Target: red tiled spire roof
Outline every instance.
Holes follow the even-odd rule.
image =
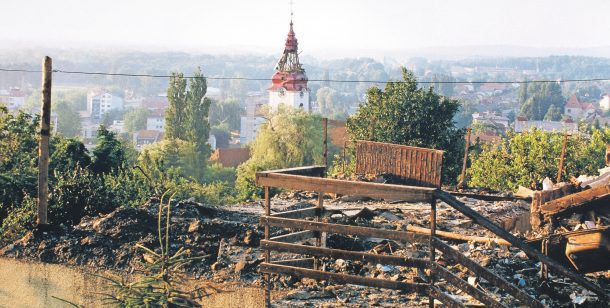
[[[566,106],[566,107],[575,108],[581,108],[581,104],[580,103],[574,94],[572,94],[572,95]]]

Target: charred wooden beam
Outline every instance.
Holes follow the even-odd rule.
[[[297,242],[316,237],[319,235],[319,232],[313,231],[308,231],[310,230],[306,231],[302,231],[288,234],[279,236],[273,237],[269,239],[271,241],[288,243],[292,243]]]
[[[450,308],[466,308],[466,306],[444,293],[437,288],[433,286],[430,286],[430,296],[440,301],[446,306]]]
[[[439,249],[443,254],[443,255],[448,257],[471,270],[477,275],[483,278],[511,295],[525,304],[529,307],[540,308],[546,307],[541,303],[508,282],[485,268],[452,248],[438,239],[435,239],[434,244],[436,249]]]
[[[310,207],[312,208],[307,208],[289,211],[271,214],[273,215],[270,216],[275,217],[297,219],[312,217],[311,218],[318,216],[323,212],[323,208]]]
[[[314,231],[368,237],[389,239],[408,242],[427,242],[429,237],[425,235],[412,232],[390,230],[344,225],[340,225],[320,222],[296,220],[292,219],[269,217],[260,217],[260,224],[266,226],[270,226]]]
[[[274,251],[308,255],[314,256],[357,261],[400,266],[424,268],[428,268],[430,264],[428,260],[376,254],[349,251],[316,247],[266,241],[260,241],[260,248],[264,250],[272,250]]]
[[[566,267],[539,252],[530,246],[495,224],[491,221],[456,199],[448,193],[438,190],[436,193],[439,199],[443,200],[449,205],[456,209],[466,216],[509,242],[514,246],[519,248],[539,261],[547,265],[563,275],[567,276],[577,283],[589,290],[595,293],[606,300],[610,300],[610,295],[606,293],[603,289],[577,274],[572,272]]]
[[[319,280],[324,280],[341,284],[354,284],[366,286],[390,289],[401,290],[408,292],[416,292],[422,295],[427,295],[429,290],[429,285],[423,284],[400,282],[383,279],[370,278],[351,275],[324,272],[313,270],[265,263],[261,263],[260,266],[260,272],[272,274],[281,274],[290,276],[303,277]]]
[[[302,176],[268,172],[258,172],[256,175],[256,185],[292,189],[350,195],[358,195],[376,198],[404,200],[408,202],[429,202],[434,196],[435,188],[431,188],[410,186],[364,182],[356,182],[333,179],[308,177]]]
[[[273,170],[269,171],[265,171],[265,172],[272,173],[276,173],[296,175],[309,176],[321,176],[319,175],[326,171],[326,166],[320,165],[315,165],[313,166],[307,166],[291,168]]]
[[[440,266],[436,262],[431,265],[431,270],[437,275],[444,279],[449,283],[457,287],[477,300],[486,305],[486,307],[493,308],[507,308],[478,289],[474,286],[463,280],[446,269]]]
[[[486,201],[509,201],[514,202],[522,200],[522,201],[531,202],[533,198],[515,197],[501,196],[485,195],[475,194],[465,193],[449,192],[449,194],[450,194],[457,197],[465,197],[473,199],[481,200]]]
[[[313,268],[314,266],[314,258],[302,258],[298,259],[285,260],[277,261],[273,261],[272,264],[277,265],[305,268]]]
[[[570,213],[576,210],[582,210],[584,211],[593,209],[602,206],[608,206],[610,203],[610,187],[603,185],[582,192],[573,194],[547,202],[540,207],[540,212],[546,220],[556,216],[560,216],[564,213]]]

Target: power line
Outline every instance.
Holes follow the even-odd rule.
[[[167,78],[173,77],[170,75],[133,74],[117,73],[90,72],[78,71],[74,71],[52,70],[53,73],[71,74],[92,75],[114,76],[133,77]],[[483,84],[487,83],[506,84],[520,84],[524,81],[452,81],[418,81],[419,84]],[[553,80],[535,80],[527,81],[527,83],[551,83],[582,82],[605,81],[610,81],[610,78],[595,78],[591,79]],[[348,83],[381,83],[383,84],[397,82],[401,81],[383,81],[361,80],[342,80],[320,79],[309,79],[308,82],[325,82]],[[235,80],[258,81],[269,81],[271,78],[258,78],[236,77],[204,77],[186,76],[182,78],[203,78],[211,80]],[[43,71],[39,70],[4,69],[0,68],[0,71],[13,72],[40,73]]]

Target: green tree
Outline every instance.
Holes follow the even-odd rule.
[[[117,138],[115,133],[109,131],[102,125],[100,125],[96,137],[99,141],[97,145],[93,150],[93,157],[90,169],[96,174],[108,174],[112,172],[123,168],[123,165],[128,161],[125,147]]]
[[[454,79],[451,75],[439,74],[432,74],[432,82],[430,86],[433,86],[437,93],[442,96],[449,97],[453,96],[454,90],[454,84],[452,83]]]
[[[89,155],[88,151],[83,143],[75,138],[66,138],[61,140],[54,148],[53,152],[49,160],[49,169],[59,174],[64,174],[69,170],[73,170],[78,166],[85,168],[91,164],[91,158]]]
[[[263,193],[262,187],[254,185],[255,173],[259,171],[311,165],[322,163],[323,155],[322,134],[323,130],[321,116],[287,106],[281,105],[276,112],[267,112],[266,117],[269,121],[262,124],[255,140],[250,144],[252,148],[252,155],[250,159],[238,167],[238,177],[236,185],[242,199],[251,199],[260,197]]]
[[[330,87],[331,85],[329,79],[330,81],[330,75],[328,70],[326,69],[324,69],[321,76],[322,83],[322,87]]]
[[[554,104],[551,104],[544,118],[544,121],[561,121],[562,119],[562,114],[563,114],[559,108],[554,106]]]
[[[143,130],[147,129],[147,122],[148,116],[150,112],[145,106],[140,106],[128,112],[123,116],[124,126],[125,131],[130,133],[130,134],[136,131]]]
[[[202,167],[201,157],[199,156],[193,143],[178,139],[167,138],[159,142],[144,146],[141,154],[138,159],[138,165],[144,168],[152,178],[167,179],[167,175],[175,175],[196,181],[201,181],[206,164]]]
[[[245,101],[247,94],[248,90],[247,81],[239,78],[244,78],[244,74],[241,72],[235,72],[234,75],[234,79],[230,79],[230,91],[231,97],[241,103]]]
[[[59,100],[52,106],[54,112],[58,114],[57,132],[69,138],[75,137],[81,135],[81,118],[77,111],[72,107],[64,100]]]
[[[327,87],[323,87],[318,90],[316,94],[318,106],[319,106],[319,112],[324,115],[328,115],[337,111],[341,111],[344,107],[340,100],[340,96],[337,90]]]
[[[458,101],[447,98],[443,98],[430,89],[426,90],[419,88],[416,78],[412,73],[402,67],[402,79],[387,83],[384,91],[374,87],[369,88],[367,92],[368,100],[359,104],[359,109],[354,116],[346,120],[347,129],[353,140],[368,140],[370,135],[371,119],[375,117],[375,140],[381,142],[436,149],[446,151],[443,160],[442,182],[446,184],[455,182],[461,169],[460,161],[463,154],[465,129],[457,129],[453,119],[458,110],[460,105]]]
[[[551,105],[552,105],[562,110],[565,105],[565,100],[562,94],[561,86],[554,82],[533,82],[528,85],[527,91],[529,98],[520,107],[519,116],[526,117],[530,120],[543,120],[543,118],[547,113]],[[543,79],[542,81],[547,81]]]
[[[212,127],[211,130],[210,134],[215,136],[216,140],[216,148],[229,148],[229,143],[231,140],[231,134],[229,130],[228,125],[225,123],[222,124],[217,126]]]
[[[460,101],[460,107],[454,119],[458,128],[462,128],[470,126],[473,120],[473,114],[478,111],[476,109],[476,104],[469,100]]]
[[[492,131],[494,134],[497,133],[498,128],[494,125],[487,123],[478,122],[478,123],[473,124],[471,127],[471,133],[476,135],[477,134],[484,133],[488,131]]]
[[[525,76],[517,93],[517,94],[519,105],[520,106],[522,106],[527,101],[528,97],[527,90],[528,86],[527,79]]]
[[[240,129],[241,115],[244,111],[244,108],[240,107],[238,102],[234,99],[230,99],[230,100],[212,101],[209,111],[210,117],[209,115],[210,126],[216,126],[225,123],[227,124],[230,131],[236,130]]]

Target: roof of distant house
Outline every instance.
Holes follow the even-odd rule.
[[[165,110],[166,109],[157,109],[153,111],[147,116],[150,118],[164,118]]]
[[[166,100],[143,100],[141,104],[143,106],[149,109],[161,109],[168,108],[169,106],[169,102]]]
[[[566,107],[575,108],[582,108],[580,103],[577,98],[573,93],[572,95],[566,106]]]
[[[139,139],[157,139],[159,136],[161,132],[160,132],[157,130],[140,130],[136,138]]]
[[[26,91],[15,90],[11,90],[10,92],[10,96],[13,97],[25,97],[26,95]]]

